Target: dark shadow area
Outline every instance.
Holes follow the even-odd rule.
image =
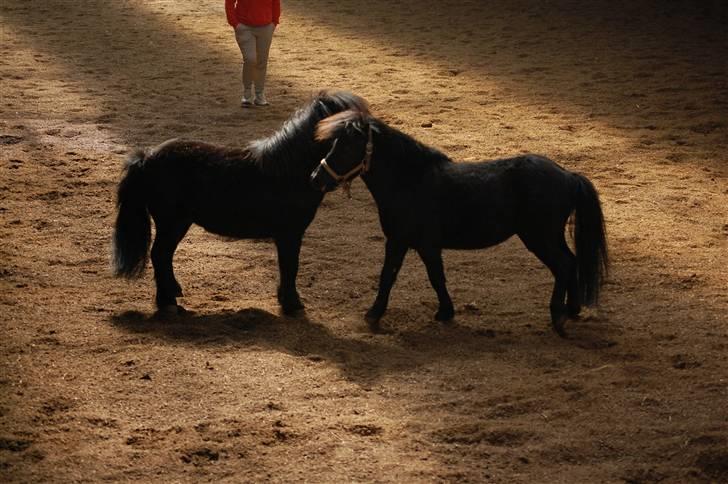
[[[386,348],[372,340],[341,338],[319,323],[311,321],[305,316],[294,318],[282,317],[254,307],[237,311],[230,311],[208,314],[197,314],[193,312],[170,318],[150,317],[134,311],[111,316],[111,324],[128,332],[145,334],[170,343],[207,347],[235,346],[254,347],[274,350],[315,361],[326,361],[338,366],[347,379],[359,382],[373,381],[382,373],[404,370],[416,365],[407,354],[395,348]]]
[[[144,334],[171,344],[180,344],[211,348],[228,347],[252,347],[278,351],[313,361],[325,361],[338,367],[346,379],[361,384],[371,383],[388,374],[406,372],[441,361],[456,360],[476,360],[485,353],[504,354],[516,347],[528,353],[550,352],[556,347],[570,346],[588,350],[599,350],[611,347],[614,343],[599,337],[594,329],[573,327],[573,335],[568,339],[561,339],[547,330],[537,332],[538,337],[516,337],[511,330],[496,331],[486,328],[474,328],[454,322],[445,324],[435,322],[419,330],[391,328],[386,335],[362,333],[342,337],[321,323],[310,320],[306,315],[295,318],[278,316],[261,309],[248,308],[244,310],[202,314],[192,312],[172,317],[149,316],[132,311],[111,316],[110,321],[115,327],[131,333]]]

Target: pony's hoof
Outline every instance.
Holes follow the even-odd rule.
[[[301,312],[306,308],[299,298],[296,294],[294,297],[288,298],[280,298],[279,303],[281,307],[281,311],[288,316],[292,316]]]
[[[369,329],[372,333],[381,333],[382,329],[380,323],[378,319],[367,319],[365,318],[367,325]]]
[[[303,315],[305,312],[305,307],[301,304],[292,306],[282,307],[281,310],[284,315],[290,317],[297,317]]]
[[[383,327],[382,326],[379,320],[366,320],[369,331],[373,334],[377,334],[381,335],[392,334],[394,330]]]
[[[377,322],[380,320],[384,313],[384,311],[374,307],[372,307],[366,312],[364,317],[367,322],[372,321]]]
[[[155,319],[163,319],[172,317],[177,317],[188,313],[188,311],[183,307],[179,305],[166,305],[159,308],[155,313],[153,317]]]
[[[564,328],[564,324],[567,319],[566,313],[552,319],[552,327],[559,336],[563,338],[568,338]]]
[[[448,309],[446,310],[438,310],[436,314],[435,315],[435,319],[440,322],[448,322],[453,320],[454,316],[454,310],[452,309]]]
[[[296,292],[283,292],[279,290],[278,293],[278,301],[280,305],[282,313],[288,316],[292,316],[304,310],[304,306]]]
[[[370,310],[366,313],[364,318],[371,332],[375,333],[379,333],[382,331],[380,321],[382,314],[377,311]]]

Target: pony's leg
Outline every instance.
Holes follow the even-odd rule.
[[[285,315],[291,315],[304,308],[296,288],[296,280],[299,267],[299,257],[302,239],[302,233],[283,237],[277,237],[275,241],[278,253],[279,273],[280,278],[277,293],[278,300]]]
[[[173,266],[173,255],[179,243],[187,232],[191,224],[187,222],[178,222],[174,224],[167,222],[160,222],[155,217],[156,233],[151,252],[151,257],[154,270],[154,275],[157,288],[156,303],[158,309],[168,311],[171,307],[175,312],[179,310],[175,298],[182,295],[182,289],[174,275]]]
[[[406,245],[392,240],[388,238],[385,245],[385,258],[380,277],[379,287],[377,296],[373,304],[366,314],[365,318],[369,324],[372,331],[378,329],[378,323],[386,310],[388,303],[391,290],[400,269],[408,248]]]
[[[571,266],[570,260],[566,254],[561,250],[559,243],[548,242],[544,242],[545,237],[533,240],[520,234],[518,234],[528,249],[546,265],[553,275],[555,280],[550,303],[550,310],[552,327],[557,334],[562,337],[567,337],[564,328],[564,324],[567,318],[567,309],[565,303],[567,288],[570,282]]]
[[[568,266],[569,275],[568,280],[566,303],[567,309],[567,314],[570,319],[577,319],[581,311],[581,299],[578,288],[577,263],[576,257],[570,249],[564,239],[562,244],[561,251],[569,261]]]
[[[437,295],[439,303],[438,311],[435,315],[435,319],[439,321],[450,321],[454,316],[454,307],[446,286],[446,281],[441,253],[441,249],[418,249],[418,253],[425,265],[430,282]]]

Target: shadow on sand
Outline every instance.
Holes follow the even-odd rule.
[[[475,328],[456,322],[445,324],[432,322],[423,327],[379,334],[351,331],[350,336],[343,336],[304,315],[295,318],[276,315],[258,308],[247,308],[241,310],[202,314],[191,312],[172,317],[148,316],[134,310],[111,316],[110,321],[114,326],[130,333],[143,334],[170,344],[179,344],[207,347],[247,348],[278,351],[313,361],[325,361],[338,367],[346,379],[363,384],[371,383],[386,374],[407,372],[448,360],[476,360],[487,354],[501,358],[513,353],[514,346],[524,353],[550,353],[554,350],[580,349],[590,351],[611,348],[615,343],[605,339],[587,325],[577,329],[574,324],[571,338],[562,339],[546,329],[520,336],[509,330],[497,332],[488,328]]]

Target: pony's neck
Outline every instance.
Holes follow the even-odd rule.
[[[380,121],[376,121],[374,128],[374,145],[371,163],[371,170],[361,177],[378,203],[386,203],[391,200],[394,194],[417,182],[422,179],[426,172],[451,161],[447,156],[435,149],[427,146],[408,135],[388,126]]]
[[[307,177],[327,151],[325,143],[314,142],[314,133],[316,125],[320,117],[310,113],[306,113],[300,117],[289,120],[274,134],[267,138],[255,141],[248,147],[264,173],[281,176]]]

